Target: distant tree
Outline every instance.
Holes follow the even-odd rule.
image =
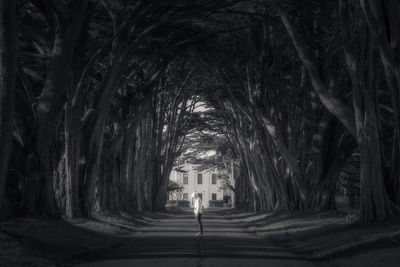
[[[183,191],[182,193],[183,186],[182,186],[177,183],[173,181],[169,180],[168,185],[167,191],[169,195],[169,199],[174,200],[178,200],[182,199],[182,197]]]

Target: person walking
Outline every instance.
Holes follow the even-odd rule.
[[[192,194],[192,198],[194,198],[194,212],[198,225],[200,229],[200,232],[196,233],[196,235],[202,235],[203,233],[203,227],[201,219],[202,211],[202,201],[197,192],[195,192]]]

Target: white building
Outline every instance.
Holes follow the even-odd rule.
[[[224,195],[231,195],[231,192],[227,192],[228,190],[220,189],[221,185],[217,178],[218,174],[222,173],[216,169],[207,170],[201,171],[196,170],[196,165],[190,164],[185,164],[182,169],[184,172],[174,170],[171,172],[170,179],[183,187],[182,194],[180,194],[180,199],[191,201],[191,194],[196,191],[202,199],[202,203],[204,208],[208,208],[210,200],[223,200]],[[193,204],[191,202],[191,207]]]

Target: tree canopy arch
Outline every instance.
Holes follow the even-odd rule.
[[[125,0],[81,1],[22,0],[15,6],[6,1],[2,10],[9,7],[11,16],[1,13],[4,28],[10,23],[19,27],[11,28],[0,37],[0,49],[8,53],[0,62],[10,73],[1,77],[1,106],[0,151],[3,159],[0,164],[0,199],[10,212],[55,217],[64,214],[70,217],[85,216],[103,209],[125,210],[131,212],[164,208],[167,197],[168,178],[177,158],[190,143],[189,133],[203,130],[219,138],[210,139],[221,157],[234,161],[240,188],[237,194],[247,208],[277,212],[286,212],[308,209],[318,211],[335,208],[335,195],[338,185],[344,179],[360,185],[361,220],[366,223],[389,218],[399,212],[398,105],[399,79],[397,17],[394,12],[400,8],[396,0],[386,0],[379,4],[369,1],[332,1],[328,3],[313,1],[226,0],[222,1],[198,0],[160,1]],[[210,107],[200,113],[195,109],[200,102]],[[356,178],[348,179],[349,172]]]

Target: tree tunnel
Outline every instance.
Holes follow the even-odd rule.
[[[240,208],[278,213],[308,210],[315,212],[336,209],[335,196],[339,190],[344,190],[353,204],[359,200],[361,219],[365,224],[388,219],[399,212],[400,199],[399,152],[399,89],[400,85],[398,17],[400,6],[397,1],[312,1],[227,0],[221,1],[199,0],[144,1],[140,0],[66,1],[25,0],[21,1],[2,1],[0,5],[0,32],[0,203],[5,217],[20,214],[49,217],[84,217],[101,210],[118,210],[130,212],[164,209],[170,172],[188,147],[199,149],[206,144],[217,151],[213,164],[229,160],[234,162],[236,202]],[[203,141],[192,141],[190,133]],[[199,105],[207,107],[200,111],[195,108]]]

